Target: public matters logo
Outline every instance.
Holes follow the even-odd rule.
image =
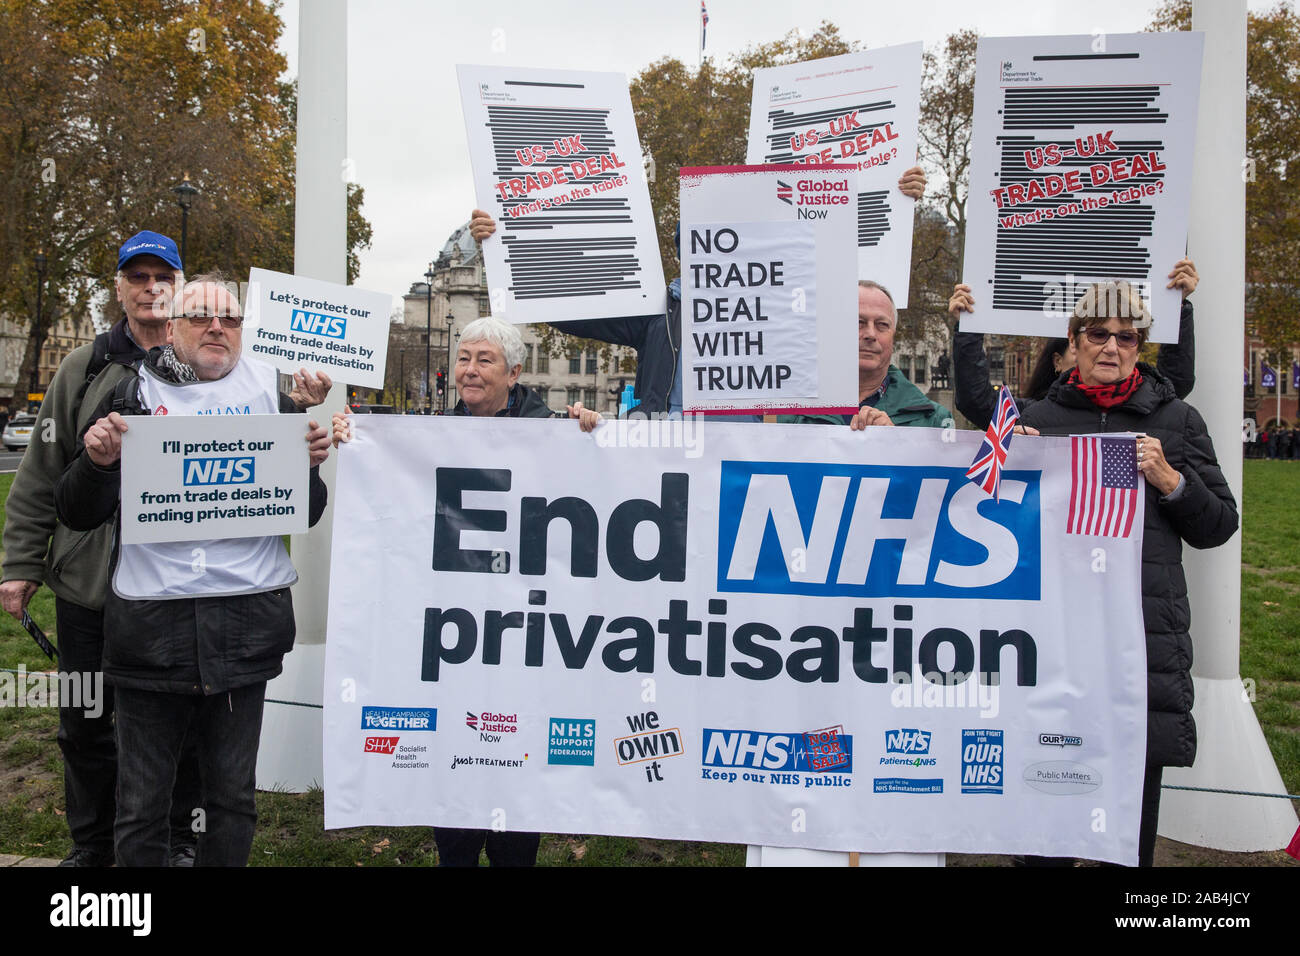
[[[841,725],[809,732],[771,731],[707,728],[703,732],[702,764],[704,779],[732,783],[739,779],[757,783],[838,786],[849,786],[853,767],[853,737],[844,733]]]
[[[347,321],[344,317],[306,311],[299,309],[294,309],[291,314],[290,325],[291,331],[341,339],[345,337]]]
[[[393,754],[400,739],[399,737],[386,737],[370,736],[365,738],[364,752],[368,753]]]
[[[781,201],[788,205],[792,205],[792,188],[790,184],[777,179],[776,197]]]
[[[1003,793],[1004,763],[1003,731],[987,729],[962,729],[962,764],[961,793],[966,794],[987,793],[998,794]]]
[[[249,484],[255,482],[255,459],[249,455],[238,457],[188,458],[183,459],[183,481],[185,486],[224,484]]]
[[[595,746],[596,720],[588,718],[553,718],[549,719],[548,763],[558,765],[578,765],[593,766],[595,761]]]
[[[986,494],[966,477],[964,468],[745,461],[724,461],[721,467],[718,515],[717,584],[718,591],[867,598],[975,598],[1006,601],[1039,600],[1041,591],[1040,472],[1003,472],[1000,507],[992,514],[980,508]]]
[[[436,730],[437,712],[436,708],[403,708],[374,706],[362,708],[361,726],[363,730],[410,731],[419,731],[432,732]]]

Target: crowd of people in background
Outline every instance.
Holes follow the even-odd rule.
[[[1275,426],[1256,431],[1253,441],[1247,440],[1243,442],[1245,457],[1255,459],[1282,460],[1300,460],[1300,428],[1289,428]]]

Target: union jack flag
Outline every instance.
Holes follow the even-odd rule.
[[[1015,402],[1005,383],[999,392],[996,413],[987,430],[980,448],[965,476],[999,501],[1001,471],[1005,464],[1015,425],[1020,416]]]
[[[701,8],[700,12],[701,24],[701,50],[704,49],[706,36],[707,26],[709,19],[706,7],[705,0],[701,0]]]

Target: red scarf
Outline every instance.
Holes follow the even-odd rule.
[[[1103,409],[1107,410],[1124,403],[1131,397],[1144,380],[1139,370],[1135,367],[1130,375],[1124,380],[1116,383],[1101,385],[1088,385],[1081,383],[1077,367],[1071,370],[1066,384],[1076,387],[1086,395],[1092,403]]]

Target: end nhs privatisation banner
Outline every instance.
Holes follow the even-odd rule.
[[[350,569],[347,586],[331,589],[326,681],[325,730],[326,826],[426,825],[641,836],[839,850],[1033,853],[1135,863],[1145,743],[1145,659],[1140,602],[1141,504],[1129,538],[1066,534],[1072,479],[1068,439],[1016,439],[997,503],[964,477],[980,436],[936,430],[666,422],[606,422],[586,436],[570,422],[364,416],[340,451],[333,560]]]

